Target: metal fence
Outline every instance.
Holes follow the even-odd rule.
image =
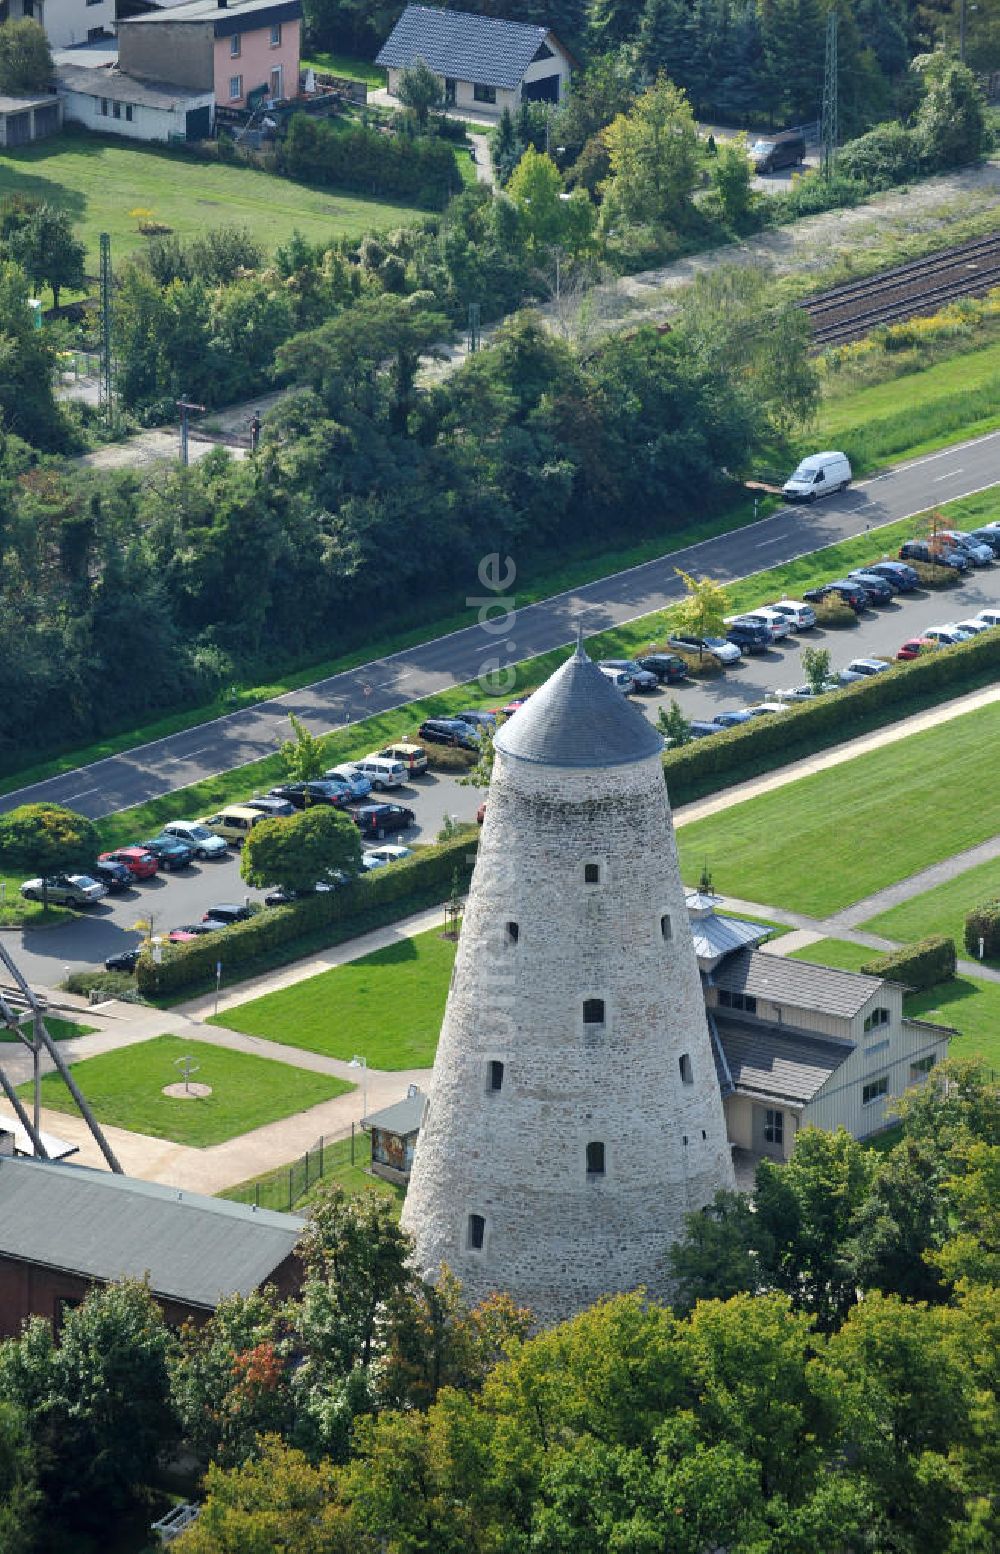
[[[291,1212],[322,1179],[339,1177],[355,1168],[365,1168],[370,1162],[370,1141],[367,1134],[356,1132],[352,1124],[352,1134],[349,1138],[328,1139],[324,1136],[294,1162],[243,1186],[229,1191],[224,1195],[232,1200],[284,1212]]]

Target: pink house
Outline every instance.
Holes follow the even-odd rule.
[[[119,68],[130,75],[214,93],[216,107],[241,108],[268,100],[286,100],[299,94],[301,0],[184,0],[178,4],[118,23]]]

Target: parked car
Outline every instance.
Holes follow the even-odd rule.
[[[357,772],[368,778],[374,790],[380,791],[405,785],[408,774],[408,767],[403,761],[394,759],[375,752],[371,752],[353,764]],[[461,725],[467,734],[471,733],[468,725]]]
[[[952,546],[968,555],[973,566],[983,567],[992,565],[996,557],[991,546],[984,542],[975,540],[972,536],[964,531],[951,531],[941,530],[932,541],[932,547],[937,542]]]
[[[752,713],[747,709],[741,708],[724,711],[715,715],[711,721],[723,728],[735,727],[752,720]]]
[[[859,584],[874,603],[885,604],[891,602],[899,590],[898,585],[892,580],[880,574],[861,570],[849,572],[847,580]]]
[[[161,834],[142,844],[146,851],[152,854],[166,871],[174,871],[190,866],[194,856],[193,848],[186,842],[172,835]]]
[[[49,904],[82,907],[94,905],[107,894],[107,888],[103,883],[87,874],[72,873],[30,878],[21,884],[20,893],[25,900],[43,901],[47,899]]]
[[[90,872],[92,876],[104,884],[108,893],[116,894],[130,888],[133,883],[133,876],[125,864],[109,861],[98,860],[93,866]]]
[[[839,671],[838,677],[841,683],[847,684],[872,677],[890,668],[890,662],[877,658],[859,657],[851,660],[845,668]]]
[[[425,720],[419,727],[418,734],[423,741],[452,747],[473,750],[478,750],[480,746],[478,736],[471,726],[456,719],[432,719]]]
[[[350,801],[350,791],[346,783],[338,779],[325,778],[279,785],[269,790],[269,795],[288,800],[298,811],[317,805],[325,805],[340,809]]]
[[[790,636],[793,630],[792,622],[786,614],[766,605],[746,612],[734,619],[763,625],[770,630],[772,637],[775,641],[781,641]]]
[[[919,577],[915,570],[904,562],[887,560],[882,560],[870,564],[864,568],[865,572],[885,577],[888,581],[897,583],[899,591],[904,593],[911,592],[919,586]]]
[[[768,651],[775,638],[769,627],[763,623],[750,620],[734,619],[727,625],[727,640],[739,648],[742,653],[750,654]]]
[[[958,550],[939,548],[933,549],[926,540],[908,540],[900,546],[898,554],[901,560],[914,560],[933,565],[940,565],[962,572],[967,571],[970,565],[968,557]]]
[[[404,767],[409,779],[425,775],[428,769],[428,757],[422,746],[408,742],[398,742],[390,745],[378,752],[379,757],[385,759],[401,763]],[[494,728],[496,722],[494,717]]]
[[[878,574],[857,571],[849,574],[846,581],[854,584],[862,589],[868,597],[869,603],[881,605],[890,603],[894,596],[895,590],[889,580]]]
[[[977,613],[977,619],[983,621],[987,626],[994,627],[1000,625],[1000,609],[984,608]]]
[[[786,713],[791,709],[788,703],[776,699],[774,700],[766,700],[751,706],[746,709],[752,718],[768,715]]]
[[[759,137],[749,146],[748,153],[756,175],[765,175],[783,168],[797,166],[804,162],[806,154],[806,142],[803,134],[798,131],[787,131]]]
[[[964,641],[970,640],[971,634],[960,631],[956,626],[949,625],[933,626],[924,629],[923,636],[927,639],[937,642],[941,646],[957,645]]]
[[[193,848],[195,857],[201,860],[222,858],[228,856],[228,849],[225,839],[215,834],[199,821],[178,820],[166,823],[162,829],[162,834],[176,837],[190,844]]]
[[[817,697],[839,689],[841,682],[835,678],[829,677],[818,688],[808,684],[804,684],[788,689],[775,692],[774,697],[784,703],[794,703],[811,701]]]
[[[613,669],[603,665],[598,665],[601,674],[625,696],[631,695],[635,688],[633,678],[628,672],[621,669]]]
[[[793,628],[796,632],[813,629],[816,624],[816,614],[810,605],[798,601],[787,599],[782,599],[769,607],[772,611],[785,616],[791,621]]]
[[[226,925],[220,921],[211,920],[183,925],[171,931],[169,938],[175,934],[183,936],[183,940],[190,940],[218,930],[218,929]],[[173,942],[182,942],[180,939]]]
[[[839,597],[859,614],[869,607],[869,596],[859,584],[846,579],[839,579],[811,590],[807,590],[804,595],[805,599],[812,602],[819,602],[833,594]]]
[[[158,859],[143,846],[131,845],[100,854],[98,860],[102,862],[109,861],[124,864],[135,879],[151,878],[157,874],[159,867]]]
[[[962,619],[955,623],[958,628],[974,637],[989,632],[993,629],[986,621],[978,618]]]
[[[402,844],[393,844],[385,843],[367,850],[363,853],[362,862],[363,866],[370,868],[401,861],[408,857],[412,856],[412,849]]]
[[[104,966],[106,971],[130,974],[134,972],[140,954],[140,946],[134,946],[105,957]]]
[[[689,725],[689,731],[693,739],[701,738],[720,733],[724,731],[724,726],[718,722],[707,720],[690,720]]]
[[[267,818],[291,818],[296,812],[295,807],[287,800],[269,795],[247,799],[245,807],[259,811]]]
[[[458,712],[452,715],[457,719],[474,727],[487,729],[492,732],[497,727],[497,718],[495,713],[487,709],[471,709]]]
[[[373,788],[370,778],[361,773],[353,763],[343,763],[335,767],[328,769],[324,774],[325,779],[345,784],[349,792],[351,801],[362,799],[368,796]]]
[[[694,655],[714,656],[726,666],[739,662],[742,656],[740,649],[734,644],[723,638],[714,637],[706,638],[683,634],[676,634],[669,639],[668,645]]]
[[[265,819],[264,814],[243,804],[232,804],[225,807],[218,812],[203,819],[201,823],[211,832],[229,844],[241,847],[254,827]]]
[[[824,452],[809,456],[803,460],[782,488],[783,494],[788,501],[798,500],[810,502],[836,491],[844,491],[850,484],[853,475],[850,464],[844,452]]]
[[[329,892],[335,888],[335,882],[319,881],[310,890],[288,890],[281,886],[276,887],[266,894],[264,898],[264,904],[268,907],[274,907],[289,904],[297,900],[303,899],[313,894]]]
[[[504,717],[510,717],[523,706],[531,694],[531,692],[526,692],[522,696],[513,698],[499,710]]]
[[[657,675],[653,672],[646,669],[636,660],[602,660],[599,664],[599,668],[624,672],[630,677],[634,691],[647,692],[657,690],[659,683]]]
[[[995,557],[1000,556],[1000,526],[990,524],[970,531],[970,537],[978,543],[988,545]]]
[[[897,660],[904,661],[910,661],[940,646],[936,640],[925,636],[907,639],[901,646],[896,655]]]
[[[202,923],[211,923],[226,926],[249,919],[252,914],[249,906],[245,904],[227,903],[221,903],[211,908],[202,915]]]
[[[410,808],[392,803],[381,803],[359,806],[354,813],[354,818],[362,832],[363,836],[374,837],[380,840],[389,832],[407,829],[415,823],[415,814]]]
[[[686,663],[678,655],[671,653],[651,653],[637,660],[640,667],[654,674],[660,683],[675,683],[687,677],[688,671]]]

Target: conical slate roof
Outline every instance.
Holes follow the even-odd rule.
[[[580,642],[573,654],[507,722],[496,736],[495,747],[506,756],[546,765],[571,768],[605,767],[633,763],[660,754],[664,742],[658,732],[586,655]]]

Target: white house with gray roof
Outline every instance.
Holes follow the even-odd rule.
[[[409,4],[376,59],[388,72],[388,94],[397,95],[401,72],[422,60],[440,79],[446,107],[499,116],[505,108],[513,111],[524,101],[541,101],[557,104],[565,97],[574,61],[549,28],[464,12]]]

